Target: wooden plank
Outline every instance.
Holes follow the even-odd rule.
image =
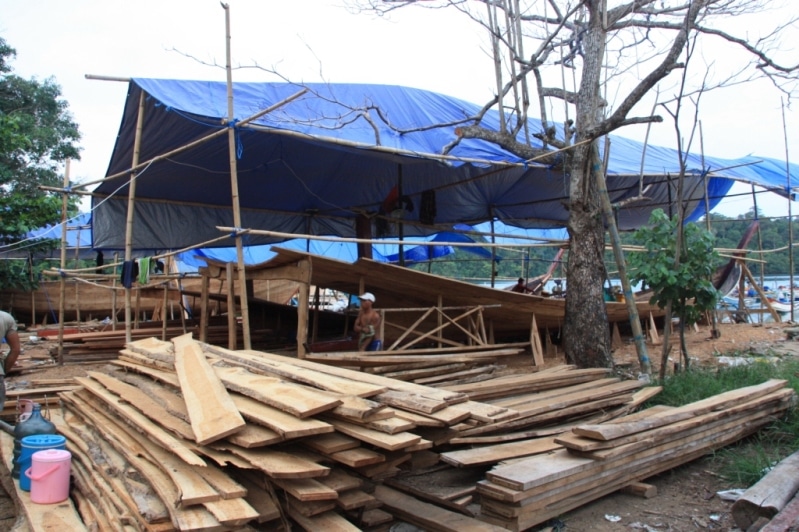
[[[306,478],[308,479],[273,479],[274,484],[281,488],[292,496],[301,501],[309,501],[334,500],[338,498],[338,494],[335,490],[328,487],[314,479]]]
[[[228,390],[237,392],[284,411],[302,419],[333,409],[342,404],[341,400],[331,395],[313,388],[293,383],[285,382],[273,377],[269,377],[253,373],[243,368],[225,367],[213,367],[213,370]]]
[[[286,497],[289,509],[302,515],[307,517],[311,517],[336,509],[336,501],[326,500],[328,501],[300,501],[290,496]]]
[[[268,449],[245,449],[221,443],[212,444],[215,449],[228,451],[242,458],[274,479],[299,479],[326,476],[329,472],[329,468],[312,462],[295,455],[285,452]]]
[[[346,491],[360,488],[363,484],[363,481],[359,478],[349,474],[338,468],[334,468],[327,477],[320,478],[318,481],[328,487],[340,494]]]
[[[308,532],[317,532],[321,531],[330,532],[360,532],[361,529],[357,527],[335,512],[328,512],[312,517],[307,517],[289,508],[289,515],[298,525]]]
[[[169,515],[162,501],[147,484],[136,482],[130,479],[127,472],[130,468],[129,463],[112,446],[96,433],[94,429],[84,424],[82,420],[72,412],[66,411],[62,417],[60,410],[51,413],[51,421],[56,425],[58,432],[66,437],[68,442],[67,447],[73,457],[73,464],[84,463],[87,470],[92,470],[94,475],[93,484],[100,484],[100,480],[104,481],[110,496],[117,496],[136,521],[143,526],[169,521]],[[96,467],[96,463],[103,463],[102,467]],[[135,498],[130,493],[136,493]]]
[[[383,509],[408,522],[429,531],[438,532],[499,532],[503,529],[461,514],[450,511],[431,504],[422,502],[415,498],[385,486],[377,485],[373,496],[383,503]]]
[[[661,441],[665,437],[697,427],[707,426],[713,422],[751,410],[756,410],[768,404],[791,396],[793,392],[789,389],[783,389],[730,408],[696,416],[679,422],[613,439],[608,441],[585,438],[573,433],[566,433],[557,437],[556,441],[565,447],[576,451],[587,452],[622,447],[627,444],[634,443],[648,438]],[[618,424],[641,421],[660,413],[671,413],[676,407],[669,407],[665,409],[659,409],[645,416],[651,408],[640,412],[638,416],[628,416],[623,420],[618,420]]]
[[[286,360],[290,360],[292,366],[309,370],[315,373],[322,373],[342,379],[340,389],[328,389],[329,384],[322,380],[319,386],[330,391],[367,397],[367,396],[352,391],[352,381],[369,384],[384,389],[380,392],[390,390],[405,391],[418,394],[450,404],[454,404],[467,400],[467,396],[462,393],[456,393],[404,382],[379,376],[326,365],[305,360],[287,359],[283,356],[255,351],[242,350],[235,352],[235,359],[243,360],[254,367],[263,368],[267,370],[272,367],[268,362],[284,364]],[[231,356],[227,350],[214,346],[209,346],[209,349],[218,354],[227,352],[226,356]],[[313,378],[320,378],[315,374]]]
[[[678,422],[701,414],[731,406],[744,401],[755,399],[784,387],[787,381],[774,379],[770,380],[762,384],[741,388],[713,396],[709,398],[692,403],[636,422],[599,425],[585,425],[574,428],[575,434],[598,440],[608,440]]]
[[[326,390],[346,395],[355,395],[361,397],[371,397],[387,390],[384,386],[374,385],[357,380],[330,375],[315,368],[307,366],[308,363],[303,361],[259,352],[245,351],[232,351],[215,346],[208,345],[207,349],[222,358],[257,370]]]
[[[419,443],[422,438],[411,433],[386,434],[378,431],[346,422],[337,420],[330,420],[331,424],[333,424],[337,431],[380,448],[392,451],[404,448]]]
[[[526,393],[571,385],[603,378],[608,376],[608,370],[601,368],[591,368],[547,373],[538,372],[520,375],[505,376],[478,383],[450,386],[444,388],[449,391],[467,393],[472,400],[483,400],[491,398],[507,397],[521,392]]]
[[[243,429],[245,422],[224,386],[208,362],[200,345],[191,339],[191,333],[172,339],[175,349],[175,368],[191,422],[191,426],[198,444],[203,445],[222,439]]]
[[[183,508],[173,504],[167,504],[166,507],[170,514],[173,523],[179,530],[222,530],[226,528],[218,522],[207,510],[200,505]],[[180,493],[173,483],[161,469],[149,461],[133,455],[127,456],[131,464],[145,477],[162,500],[169,501],[180,501]],[[71,392],[70,399],[80,401],[79,392]]]
[[[135,425],[137,429],[145,433],[154,441],[178,456],[186,463],[202,467],[206,465],[205,461],[193,452],[181,441],[153,422],[137,410],[106,390],[95,381],[87,378],[77,378],[84,386],[86,391],[99,399],[113,410],[129,423]],[[83,391],[69,393],[79,394]]]
[[[243,395],[233,394],[231,396],[234,403],[243,416],[250,420],[273,430],[279,434],[286,440],[319,434],[334,432],[334,427],[328,423],[315,419],[300,419],[292,415]]]
[[[234,499],[219,500],[202,504],[222,525],[229,527],[239,527],[258,518],[260,514],[246,500],[239,498]]]
[[[91,371],[86,373],[108,390],[119,396],[151,420],[181,437],[190,441],[194,441],[194,434],[189,425],[183,420],[174,416],[162,406],[154,401],[151,397],[137,388],[104,373]],[[86,387],[94,388],[83,377],[76,380]]]
[[[302,443],[312,449],[327,455],[346,450],[355,448],[360,446],[360,441],[340,433],[335,432],[333,433],[319,435],[303,439]]]
[[[487,446],[470,449],[441,453],[440,457],[442,461],[458,467],[465,467],[492,464],[508,459],[537,454],[548,453],[562,447],[554,441],[554,437],[541,438]]]
[[[640,482],[633,482],[621,489],[623,493],[646,499],[649,499],[657,496],[658,491],[657,486]]]
[[[141,456],[159,468],[172,482],[177,489],[180,498],[169,502],[174,505],[185,507],[221,499],[221,495],[196,471],[204,468],[197,468],[187,465],[172,453],[153,443],[142,435],[98,410],[90,409],[90,405],[84,403],[80,409],[81,414],[92,421],[95,427],[130,463],[137,463],[137,457]]]
[[[397,416],[387,419],[368,422],[366,426],[372,429],[390,434],[396,434],[402,432],[410,431],[414,429],[416,425],[413,423]]]
[[[268,490],[258,486],[247,478],[241,478],[241,483],[246,489],[246,493],[243,498],[255,509],[258,514],[255,520],[259,523],[265,523],[279,518],[281,514],[280,510]]]
[[[272,445],[284,441],[283,436],[277,432],[269,428],[254,424],[247,424],[244,429],[234,434],[227,437],[227,441],[244,448],[254,448]]]
[[[386,457],[382,454],[366,448],[357,447],[357,448],[350,449],[333,453],[327,456],[335,461],[353,468],[362,467],[384,462]]]
[[[336,502],[336,505],[345,510],[353,510],[359,508],[372,509],[380,506],[380,503],[372,496],[358,489],[354,489],[340,494]]]

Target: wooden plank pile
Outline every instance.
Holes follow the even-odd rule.
[[[108,330],[84,332],[63,335],[63,342],[64,362],[69,363],[92,363],[116,359],[120,350],[125,347],[126,339],[126,332],[124,327],[114,330]],[[132,340],[146,339],[155,336],[160,336],[164,333],[161,322],[148,322],[146,327],[136,328],[131,331]],[[227,323],[208,327],[208,341],[212,342],[227,343],[228,331]],[[199,327],[192,325],[185,327],[177,325],[169,325],[166,329],[166,337],[170,338],[188,332],[199,334]]]
[[[81,388],[59,394],[66,407],[64,417],[54,419],[75,457],[75,480],[80,492],[79,508],[84,519],[102,529],[159,530],[210,530],[289,518],[307,530],[356,530],[343,515],[365,528],[393,519],[364,488],[398,473],[400,464],[437,461],[437,455],[428,451],[435,443],[422,435],[449,432],[451,427],[468,420],[476,424],[500,423],[517,415],[512,409],[470,401],[467,395],[295,359],[249,351],[232,351],[195,342],[186,334],[168,343],[152,338],[131,342],[120,354],[115,374],[89,372],[89,377],[75,379]]]
[[[481,519],[512,530],[523,530],[636,482],[690,461],[752,433],[786,411],[795,399],[795,393],[781,380],[771,380],[765,383],[728,392],[677,408],[655,407],[601,424],[582,424],[553,439],[553,443],[564,447],[550,452],[497,465],[486,474],[486,479],[478,483],[478,492],[481,496]]]

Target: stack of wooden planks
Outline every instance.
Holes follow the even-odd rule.
[[[502,422],[517,415],[512,409],[470,401],[467,395],[265,353],[229,350],[196,342],[186,335],[165,342],[152,338],[131,342],[120,354],[114,374],[95,372],[75,380],[81,387],[61,394],[66,414],[54,419],[75,457],[75,475],[80,511],[86,521],[102,529],[199,530],[238,526],[250,522],[290,518],[307,530],[356,530],[344,516],[367,528],[392,518],[378,508],[382,503],[362,488],[398,474],[400,464],[433,463],[439,458],[429,451],[437,437],[466,420],[478,425]]]
[[[90,363],[116,359],[120,350],[125,347],[126,339],[126,332],[123,326],[115,330],[108,330],[73,333],[63,335],[63,342],[64,362],[69,363]],[[130,334],[133,340],[145,339],[155,336],[163,336],[170,338],[188,332],[199,333],[198,326],[183,327],[174,325],[164,328],[160,328],[160,322],[149,322],[147,327],[133,329]],[[223,343],[227,342],[228,336],[228,328],[226,324],[208,327],[208,341]]]
[[[690,461],[752,433],[786,411],[795,399],[795,393],[781,380],[770,380],[765,383],[724,393],[677,408],[655,407],[601,424],[583,424],[553,439],[552,443],[563,447],[550,452],[497,465],[486,474],[486,479],[478,483],[478,491],[481,495],[481,519],[512,530],[523,530],[636,482]]]

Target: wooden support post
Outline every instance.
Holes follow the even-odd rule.
[[[614,322],[612,332],[612,342],[611,344],[613,349],[619,349],[623,347],[623,343],[617,323]]]
[[[543,349],[542,348],[539,332],[535,315],[533,312],[532,318],[530,336],[531,347],[535,366],[543,367],[544,363]]]
[[[443,295],[439,293],[437,300],[437,306],[439,310],[437,314],[437,325],[441,330],[443,317],[442,313],[443,305]],[[443,346],[442,341],[442,334],[440,331],[437,336],[438,338],[438,347],[440,348]]]
[[[168,282],[164,286],[163,293],[162,320],[162,340],[165,341],[167,340],[167,320],[168,298]]]
[[[125,251],[125,264],[130,265],[132,262],[132,248],[136,185],[136,178],[137,174],[134,171],[130,176],[130,180],[128,188],[128,198],[126,222]],[[136,131],[134,141],[133,154],[131,167],[134,168],[138,165],[140,155],[145,105],[145,92],[141,90],[137,119]],[[132,296],[131,289],[125,286],[125,319],[126,341],[128,343],[132,341],[131,328],[131,302]]]
[[[226,265],[226,281],[228,290],[227,295],[227,311],[228,317],[227,321],[228,325],[228,348],[234,351],[237,347],[237,335],[236,310],[233,275],[233,270],[234,266],[232,262],[228,262]]]
[[[662,345],[662,340],[660,339],[654,319],[653,315],[650,311],[649,316],[649,327],[650,339],[653,345]],[[667,324],[668,327],[671,324]]]
[[[382,342],[385,342],[385,309],[381,309],[378,311],[380,315],[380,323],[379,327],[380,333],[380,337]]]
[[[118,277],[115,266],[114,272],[114,276],[112,280],[112,313],[111,317],[112,321],[112,330],[115,331],[117,327],[118,320],[117,297],[117,292],[116,288],[117,284],[117,277]],[[118,252],[114,252],[114,264],[117,264],[119,260],[119,256]]]
[[[319,306],[320,308],[320,289],[318,285],[315,287],[313,299],[313,318],[311,340],[312,342],[316,342],[318,338]]]
[[[141,290],[137,289],[135,293],[135,297],[134,320],[134,328],[137,329],[139,328],[139,317],[141,301]]]
[[[234,225],[237,229],[242,227],[237,175],[237,159],[236,132],[234,126],[234,108],[231,57],[230,15],[229,6],[223,2],[222,6],[225,11],[226,43],[227,106],[228,130],[228,144],[230,167],[231,191]],[[241,293],[240,298],[240,305],[242,318],[244,349],[251,349],[248,302],[246,291],[246,274],[242,238],[238,234],[235,239],[236,243],[239,284]]]
[[[623,493],[647,499],[654,498],[657,494],[657,486],[640,482],[635,482],[621,489]]]
[[[297,338],[298,358],[304,360],[306,353],[306,349],[308,322],[309,308],[310,282],[301,282],[299,288],[297,312],[298,312]]]
[[[58,364],[63,365],[63,350],[64,321],[66,293],[66,280],[63,273],[60,278],[59,324],[58,327]],[[62,223],[61,246],[61,259],[60,263],[62,271],[66,269],[66,253],[67,235],[66,230],[67,220],[68,194],[64,192],[62,198]],[[67,160],[64,178],[64,189],[66,190],[69,185],[69,180],[70,160]]]
[[[781,319],[778,313],[776,312],[760,286],[754,279],[747,265],[742,262],[741,264],[743,272],[747,277],[754,288],[759,295],[762,303],[766,306],[772,316],[777,323],[781,323]]]
[[[201,308],[199,341],[203,342],[207,342],[207,336],[209,317],[208,310],[209,291],[210,279],[208,275],[202,274],[201,279]]]
[[[557,356],[557,347],[553,343],[551,339],[551,335],[549,330],[547,327],[544,334],[545,341],[544,342],[544,351],[545,357],[553,357]]]

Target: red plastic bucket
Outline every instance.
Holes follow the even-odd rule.
[[[69,495],[70,472],[71,466],[71,453],[65,450],[55,449],[34,452],[31,458],[33,466],[22,473],[31,479],[30,497],[32,502],[39,504],[53,504],[61,502],[67,499]]]

